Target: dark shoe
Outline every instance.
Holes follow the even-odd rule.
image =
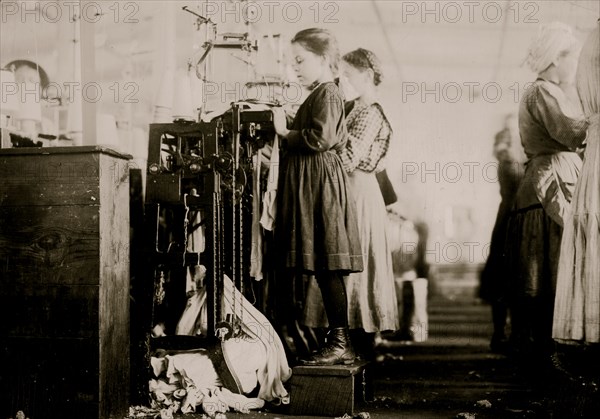
[[[328,333],[326,346],[314,354],[308,359],[299,361],[304,365],[321,366],[342,364],[347,365],[352,364],[356,357],[351,345],[347,328],[334,328]]]

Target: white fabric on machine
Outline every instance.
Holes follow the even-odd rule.
[[[263,205],[262,214],[260,219],[260,223],[265,230],[271,231],[275,228],[275,223],[277,203],[277,192],[279,168],[279,139],[277,135],[275,135],[272,148],[267,183],[267,188],[263,197]]]
[[[263,279],[262,266],[263,261],[262,238],[262,232],[260,228],[260,216],[259,218],[262,192],[260,186],[262,155],[262,151],[258,150],[257,154],[253,158],[253,199],[252,226],[251,235],[252,239],[251,246],[250,271],[250,276],[258,281]]]
[[[234,286],[230,278],[224,275],[224,292],[221,303],[224,310],[224,315],[233,314],[242,322],[242,335],[225,341],[224,348],[224,354],[228,360],[228,364],[241,383],[244,391],[250,391],[256,387],[257,383],[260,387],[258,397],[268,401],[278,400],[283,403],[289,403],[289,395],[283,384],[291,377],[291,372],[281,340],[266,317],[249,302]],[[188,301],[188,305],[177,326],[177,334],[194,335],[206,335],[207,331],[206,292],[202,287]]]

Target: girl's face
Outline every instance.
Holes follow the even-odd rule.
[[[292,43],[291,47],[293,60],[292,67],[300,83],[304,86],[309,86],[322,77],[328,65],[326,58],[318,55],[306,49],[299,43]]]
[[[357,68],[346,62],[342,61],[342,75],[345,80],[351,87],[358,96],[362,96],[368,88],[371,83],[372,85],[372,77],[368,70],[362,70]]]
[[[574,48],[560,55],[555,62],[559,79],[561,83],[570,84],[575,81],[577,67],[579,54],[580,50],[578,48]]]

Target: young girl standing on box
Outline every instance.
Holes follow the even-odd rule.
[[[355,358],[348,334],[347,300],[344,278],[348,273],[362,271],[363,259],[358,231],[355,204],[348,188],[348,180],[339,157],[336,151],[343,147],[347,137],[344,110],[344,99],[334,79],[338,69],[339,52],[335,38],[326,30],[314,28],[298,32],[292,40],[293,68],[301,84],[312,91],[300,107],[289,130],[286,125],[285,115],[281,109],[274,109],[274,127],[281,140],[282,156],[280,170],[275,236],[284,267],[299,272],[315,275],[322,293],[330,328],[326,345],[303,362],[309,365],[351,364]]]

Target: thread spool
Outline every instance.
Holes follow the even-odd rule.
[[[173,120],[195,121],[195,116],[194,107],[192,103],[192,86],[190,80],[189,73],[181,71],[177,74],[175,94],[173,98],[173,115],[172,113]]]
[[[174,73],[172,69],[167,68],[162,75],[159,87],[155,100],[154,113],[154,117],[153,119],[154,123],[168,123],[172,122],[173,95],[174,87]]]

